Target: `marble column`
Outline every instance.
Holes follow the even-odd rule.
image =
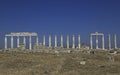
[[[11,48],[13,48],[13,36],[11,36]]]
[[[98,35],[96,35],[96,49],[98,49]]]
[[[102,36],[102,49],[104,50],[105,49],[104,46],[104,33]]]
[[[29,48],[31,51],[32,47],[32,36],[29,36]]]
[[[111,50],[111,37],[109,33],[108,38],[108,49]]]
[[[69,50],[69,35],[67,35],[67,47]]]
[[[49,35],[49,47],[51,47],[51,35]]]
[[[116,34],[114,34],[114,48],[117,49],[117,41]]]
[[[5,36],[5,49],[7,49],[7,36]]]
[[[39,42],[38,36],[36,36],[36,46],[38,46]]]
[[[78,35],[78,48],[80,49],[81,46],[80,41],[80,35]]]
[[[45,34],[43,37],[43,46],[47,45],[46,44]]]
[[[72,39],[72,48],[75,48],[75,38],[73,34]]]
[[[63,36],[61,34],[61,48],[63,48]]]
[[[55,34],[55,47],[57,47],[57,36]]]
[[[92,35],[90,35],[90,48],[93,49],[92,40]]]
[[[19,41],[19,36],[17,36],[17,47],[18,49],[20,44],[19,43],[20,39]]]
[[[24,35],[23,40],[23,42],[26,47],[26,37]]]

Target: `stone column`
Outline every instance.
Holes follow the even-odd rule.
[[[19,48],[19,43],[20,39],[19,41],[19,36],[17,36],[17,48]]]
[[[61,34],[61,48],[63,48],[63,36]]]
[[[102,36],[102,49],[104,50],[105,49],[104,46],[104,33]]]
[[[24,35],[23,40],[23,42],[26,47],[26,37]]]
[[[5,49],[7,49],[7,36],[5,36]]]
[[[116,34],[114,34],[114,48],[117,49],[117,43]]]
[[[49,34],[49,47],[51,47],[51,36]]]
[[[13,48],[13,36],[11,36],[11,48]]]
[[[55,47],[57,47],[57,36],[55,34]]]
[[[36,38],[36,46],[38,46],[39,40],[37,35]]]
[[[98,35],[96,35],[96,49],[98,49]]]
[[[90,35],[90,48],[93,49],[92,40],[92,35]]]
[[[67,35],[67,47],[69,50],[69,35]]]
[[[111,38],[109,33],[108,38],[108,49],[111,50]]]
[[[73,34],[72,39],[72,48],[75,48],[75,38]]]
[[[43,37],[43,46],[47,45],[46,44],[45,34]]]
[[[31,51],[32,47],[32,36],[29,36],[29,48]]]
[[[78,46],[79,50],[81,46],[80,43],[80,35],[78,35]]]

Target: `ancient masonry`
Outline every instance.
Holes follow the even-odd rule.
[[[17,37],[17,48],[19,48],[21,46],[20,41],[20,37],[23,37],[23,45],[25,50],[26,48],[26,43],[27,45],[26,41],[26,37],[29,37],[29,50],[33,50],[32,45],[32,37],[35,37],[36,41],[35,45],[34,46],[38,48],[40,48],[39,46],[45,47],[46,48],[53,48],[52,45],[52,39],[51,35],[49,35],[48,40],[48,47],[46,45],[46,37],[44,34],[43,39],[43,43],[41,44],[39,44],[39,41],[38,34],[34,32],[31,33],[27,32],[20,32],[18,33],[14,33],[6,34],[5,37],[5,50],[10,49],[14,49],[14,37]],[[58,38],[56,34],[54,37],[54,48],[63,48],[70,49],[70,48],[73,49],[79,49],[80,51],[81,47],[81,39],[79,34],[77,37],[77,41],[78,39],[77,44],[76,46],[75,42],[76,44],[75,40],[75,36],[73,34],[72,39],[72,47],[70,47],[70,42],[69,35],[66,36],[66,46],[65,48],[63,44],[64,42],[63,35],[60,36],[60,47],[58,45],[58,41],[57,37]],[[94,32],[96,33],[91,33],[90,36],[90,47],[87,48],[92,50],[93,49],[98,49],[107,50],[105,49],[104,38],[104,34],[102,33]],[[108,48],[109,50],[113,49],[111,47],[111,37],[109,33],[108,36]],[[98,36],[102,36],[102,48],[99,48],[98,41]],[[118,49],[117,46],[117,42],[116,33],[114,36],[114,49]],[[95,36],[96,40],[96,46],[97,47],[93,48],[93,36]],[[11,48],[8,48],[8,37],[10,37],[11,41]]]

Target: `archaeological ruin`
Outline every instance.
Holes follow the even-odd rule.
[[[31,51],[36,51],[40,52],[42,51],[40,50],[45,51],[47,50],[49,53],[49,49],[51,52],[51,50],[66,51],[72,51],[76,50],[78,51],[83,50],[83,48],[81,44],[81,38],[79,34],[76,38],[75,35],[72,35],[71,39],[72,37],[71,41],[70,38],[70,36],[68,35],[66,35],[66,38],[63,38],[63,35],[60,35],[60,39],[59,40],[57,35],[54,35],[54,38],[51,37],[51,35],[48,36],[48,40],[47,37],[44,35],[42,39],[43,39],[42,44],[40,41],[39,43],[39,38],[37,33],[33,32],[16,32],[18,33],[13,33],[7,34],[6,33],[5,38],[4,43],[5,41],[4,47],[4,51],[8,50],[12,50],[15,49],[14,44],[14,39],[16,36],[17,40],[17,46],[16,50],[18,48],[23,50],[26,51],[24,50]],[[118,48],[117,47],[117,38],[115,33],[114,35],[114,48],[112,48],[111,43],[111,36],[112,35],[108,34],[108,48],[105,48],[105,38],[103,33],[102,33],[94,32],[96,33],[91,33],[90,36],[90,46],[84,46],[84,50],[105,50],[120,49]],[[101,43],[102,42],[101,44],[102,48],[99,47],[99,38],[97,37],[102,36],[101,41],[102,39]],[[28,37],[29,41],[28,46],[30,47],[26,48],[27,44],[26,41],[26,37]],[[93,47],[93,38],[95,35],[95,47]],[[9,49],[8,44],[8,38],[10,38],[10,46],[11,46]],[[20,44],[20,37],[24,38],[23,39],[22,44]],[[32,37],[35,37],[35,40],[32,40]],[[32,41],[36,41],[35,42],[33,45]],[[58,46],[58,40],[60,44]],[[72,40],[71,44],[70,45],[70,40],[71,42]],[[55,40],[52,40],[53,38]],[[48,43],[48,45],[45,44]],[[54,44],[54,45],[52,44],[53,42]],[[77,42],[76,40],[77,37]]]

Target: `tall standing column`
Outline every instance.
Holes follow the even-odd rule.
[[[57,47],[57,36],[55,34],[55,47]]]
[[[69,50],[69,35],[67,35],[67,47]]]
[[[13,36],[11,36],[11,48],[13,48]]]
[[[111,38],[109,33],[108,38],[108,49],[111,50]]]
[[[31,51],[32,47],[32,39],[31,38],[33,37],[29,36],[29,48]]]
[[[43,37],[43,45],[44,47],[46,43],[44,42],[46,42],[45,35]]]
[[[37,35],[36,38],[36,44],[38,47],[39,40]]]
[[[78,35],[78,46],[79,50],[81,46],[80,43],[80,35]]]
[[[105,49],[104,46],[104,33],[102,36],[102,49],[104,50]]]
[[[19,49],[19,36],[17,36],[17,46]]]
[[[7,49],[7,36],[5,36],[5,49]]]
[[[75,38],[73,34],[72,41],[72,48],[75,48]]]
[[[117,48],[117,43],[116,34],[114,34],[114,46],[116,50]]]
[[[98,35],[96,35],[96,49],[98,49]]]
[[[51,47],[51,35],[49,35],[49,47]]]
[[[63,36],[61,34],[61,48],[63,48]]]
[[[93,49],[92,40],[92,33],[90,36],[90,48]]]
[[[23,42],[26,47],[26,37],[24,35],[23,40]]]

